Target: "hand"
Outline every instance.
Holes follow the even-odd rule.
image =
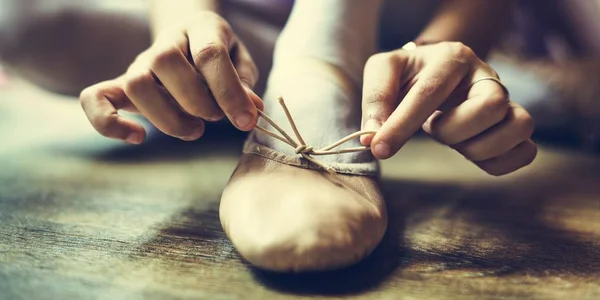
[[[475,80],[486,77],[498,78],[496,73],[482,61],[467,47],[460,43],[443,42],[437,44],[417,47],[413,50],[399,50],[373,55],[365,65],[363,95],[363,130],[378,130],[378,134],[362,137],[361,142],[366,145],[370,145],[374,156],[381,159],[388,158],[397,152],[420,127],[436,140],[455,149],[488,173],[494,175],[504,175],[529,164],[536,157],[537,147],[530,138],[534,129],[532,118],[521,106],[509,101],[507,93],[500,84],[491,80],[484,80],[471,85]]]
[[[217,121],[225,116],[240,130],[251,130],[257,122],[257,108],[262,110],[262,101],[251,89],[258,79],[258,71],[246,48],[233,32],[226,21],[212,12],[203,12],[193,18],[160,33],[152,46],[137,56],[124,75],[115,79],[99,83],[85,89],[80,96],[82,106],[88,118],[96,130],[106,137],[121,139],[134,144],[139,144],[144,140],[146,132],[141,125],[118,114],[119,109],[140,113],[146,117],[151,123],[164,133],[185,140],[196,140],[204,134],[204,121]]]

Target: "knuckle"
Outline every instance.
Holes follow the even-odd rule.
[[[181,54],[180,49],[176,46],[171,46],[156,52],[150,64],[152,69],[162,69],[171,65],[176,61],[181,58]]]
[[[123,86],[123,89],[126,95],[133,95],[137,94],[149,84],[153,81],[152,73],[148,70],[149,71],[142,72],[138,74],[133,75],[129,75]]]
[[[471,62],[476,56],[472,49],[466,45],[460,42],[445,42],[446,49],[446,53],[456,61],[463,63]]]
[[[389,65],[394,63],[395,61],[395,55],[389,52],[383,52],[385,53],[380,53],[370,56],[366,63],[366,68],[369,67],[373,67],[383,65]]]
[[[509,102],[504,93],[500,92],[494,92],[488,96],[484,102],[484,114],[486,117],[493,118],[496,122],[500,122],[507,115],[509,108]]]
[[[220,17],[219,18],[216,22],[216,27],[219,33],[223,36],[224,40],[229,41],[233,38],[233,30],[229,23]]]
[[[534,121],[532,117],[524,110],[517,110],[521,112],[519,112],[515,113],[515,122],[518,127],[523,133],[525,137],[529,137],[533,134],[535,127]]]
[[[217,60],[226,56],[228,56],[228,49],[224,44],[220,43],[212,42],[214,43],[209,43],[200,48],[193,56],[196,63],[200,65],[208,63],[213,60]]]
[[[114,133],[113,132],[114,126],[116,123],[117,115],[111,114],[98,114],[91,118],[91,122],[96,130],[102,135],[106,137],[113,137]]]
[[[452,52],[455,56],[464,57],[473,57],[474,53],[471,48],[461,42],[452,42],[451,41],[450,46]]]
[[[79,95],[79,99],[82,101],[86,99],[89,99],[93,93],[92,91],[92,87],[87,87],[82,90]]]
[[[94,102],[97,101],[103,97],[104,97],[103,91],[101,87],[97,84],[86,88],[81,91],[79,97],[80,103],[83,110],[87,113],[87,110],[90,109],[90,105]]]
[[[151,60],[151,51],[152,50],[148,49],[136,56],[132,63],[129,65],[128,70],[132,70],[137,68],[141,66],[147,65],[147,62]]]
[[[97,89],[92,86],[93,87],[88,87],[84,89],[80,92],[79,99],[82,105],[83,106],[92,101],[97,97],[99,93]]]

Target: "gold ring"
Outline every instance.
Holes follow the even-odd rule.
[[[474,86],[477,83],[486,80],[490,80],[495,82],[500,85],[504,92],[507,98],[510,96],[509,92],[505,85],[500,81],[500,79],[493,77],[485,77],[477,79],[471,83],[470,88]]]

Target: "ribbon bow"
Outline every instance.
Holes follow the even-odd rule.
[[[295,140],[274,121],[263,112],[259,110],[257,114],[261,117],[277,130],[281,135],[257,125],[256,129],[295,148],[295,153],[299,155],[317,166],[330,173],[335,173],[335,169],[332,167],[312,157],[312,156],[323,155],[331,155],[366,151],[370,150],[370,147],[365,146],[337,149],[336,148],[353,139],[366,134],[374,134],[378,131],[358,131],[347,136],[326,147],[316,150],[311,146],[307,145],[299,132],[291,115],[282,97],[278,97],[278,101],[281,106],[298,141]]]

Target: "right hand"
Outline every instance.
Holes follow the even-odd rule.
[[[250,131],[257,123],[257,109],[264,108],[261,99],[251,90],[258,79],[258,71],[247,49],[233,32],[228,23],[218,15],[211,12],[201,12],[193,18],[160,33],[151,47],[138,55],[125,73],[115,79],[105,81],[89,87],[82,91],[80,98],[83,109],[95,129],[104,136],[123,140],[133,144],[140,144],[144,139],[146,134],[142,125],[118,115],[118,110],[125,110],[142,114],[163,133],[185,140],[196,140],[204,134],[204,121],[217,121],[226,116],[239,130]]]

